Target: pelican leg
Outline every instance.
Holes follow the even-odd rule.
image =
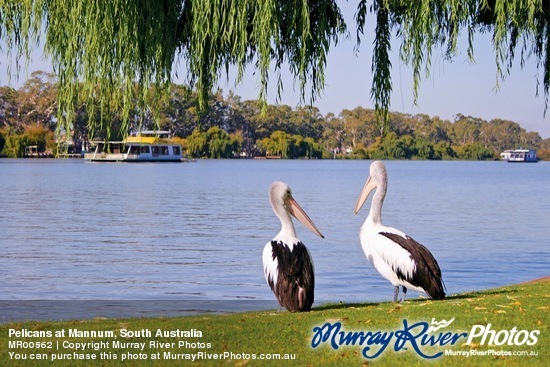
[[[394,289],[394,294],[392,303],[393,302],[397,302],[399,291],[399,286],[395,286]]]
[[[407,291],[407,288],[404,286],[402,286],[403,294],[401,301],[402,304],[404,302]]]

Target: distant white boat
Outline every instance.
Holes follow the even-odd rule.
[[[520,147],[520,148],[512,150],[507,150],[501,153],[500,156],[501,160],[504,160],[508,162],[538,162],[539,158],[537,156],[537,151],[533,149],[524,149]]]
[[[122,141],[95,141],[95,150],[84,155],[85,160],[100,162],[179,162],[184,161],[181,146],[169,141],[170,135],[168,131],[143,131],[128,137]]]

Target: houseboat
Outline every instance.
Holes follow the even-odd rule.
[[[500,154],[501,160],[504,160],[508,162],[538,162],[537,151],[533,149],[524,149],[520,147],[520,148],[513,150],[506,150]]]
[[[86,153],[83,157],[87,160],[95,162],[183,162],[181,145],[169,141],[169,131],[142,131],[127,137],[122,141],[98,141],[94,142],[95,148],[92,152]]]

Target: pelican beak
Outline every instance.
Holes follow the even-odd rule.
[[[289,213],[293,216],[305,226],[320,237],[324,239],[324,235],[322,235],[313,222],[306,213],[299,205],[292,196],[288,196],[285,200],[285,204]]]
[[[354,213],[357,214],[358,212],[362,207],[370,194],[376,187],[376,185],[371,176],[370,175],[363,189],[362,190],[355,207]]]

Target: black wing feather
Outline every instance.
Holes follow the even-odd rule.
[[[408,277],[398,269],[393,269],[399,278],[415,286],[423,288],[428,295],[434,299],[444,299],[445,295],[445,286],[442,277],[441,270],[435,258],[427,248],[409,236],[403,237],[397,234],[385,232],[380,232],[380,234],[388,238],[402,247],[409,252],[411,259],[415,261],[416,265],[416,270],[412,277]]]
[[[279,302],[280,305],[291,311],[309,311],[314,301],[314,273],[312,260],[307,249],[303,243],[299,242],[293,247],[292,252],[287,245],[280,241],[271,241],[273,260],[277,259],[278,268],[277,285],[270,279],[269,284]]]

